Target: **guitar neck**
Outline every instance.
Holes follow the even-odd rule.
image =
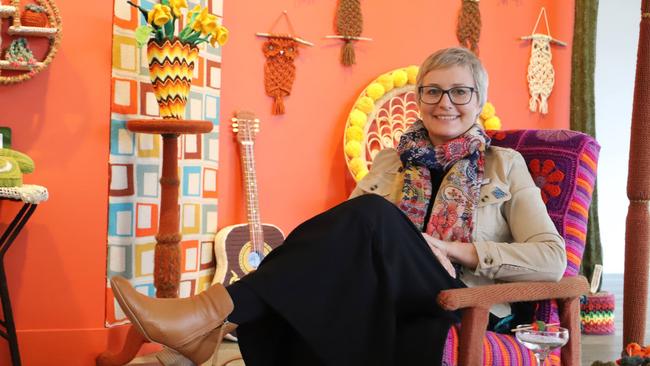
[[[243,180],[247,206],[247,215],[249,226],[251,240],[254,250],[259,253],[263,253],[264,244],[263,231],[260,216],[258,200],[258,194],[254,155],[254,141],[240,141],[240,148],[242,164]]]

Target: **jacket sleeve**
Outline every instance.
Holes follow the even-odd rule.
[[[480,260],[474,274],[504,281],[558,281],[562,278],[566,265],[566,253],[564,240],[558,233],[553,222],[549,216],[538,187],[536,187],[529,173],[523,158],[519,153],[513,152],[509,171],[507,175],[507,182],[510,188],[511,199],[504,203],[501,210],[509,226],[513,242],[478,241],[474,243]]]

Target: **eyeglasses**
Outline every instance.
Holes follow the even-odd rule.
[[[436,104],[440,102],[445,93],[449,96],[451,102],[455,105],[466,105],[471,101],[472,95],[476,92],[475,88],[462,86],[463,87],[454,87],[446,90],[433,86],[421,86],[419,89],[421,102],[427,104]]]

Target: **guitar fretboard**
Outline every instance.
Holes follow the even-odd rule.
[[[244,188],[246,196],[246,203],[251,242],[255,251],[259,253],[263,253],[264,245],[263,231],[260,217],[258,199],[258,194],[254,154],[254,142],[251,140],[240,141],[240,153],[242,164]]]

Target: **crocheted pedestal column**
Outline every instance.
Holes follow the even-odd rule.
[[[650,99],[650,29],[650,0],[643,0],[641,9],[642,13],[640,26],[630,140],[629,165],[627,187],[627,195],[630,202],[626,222],[624,286],[623,303],[623,347],[630,343],[644,344],[648,298],[648,282],[650,255],[650,213],[648,206],[650,199],[650,143],[650,104],[646,102]]]
[[[598,292],[600,293],[586,295],[581,297],[580,306],[582,333],[593,335],[603,335],[614,334],[615,330],[614,318],[615,302],[615,298],[614,294],[607,292]]]
[[[179,243],[182,237],[179,231],[180,218],[178,202],[178,198],[180,181],[178,175],[178,136],[182,134],[198,134],[210,132],[214,125],[208,121],[167,119],[152,119],[150,120],[133,120],[127,121],[127,129],[134,132],[162,135],[163,141],[162,175],[160,179],[161,195],[159,230],[155,237],[157,242],[154,252],[154,285],[156,289],[156,297],[163,298],[178,298],[180,279],[180,254]],[[96,366],[111,366],[127,364],[132,360],[146,341],[135,327],[130,327],[123,348],[117,353],[106,351],[99,355],[96,360]]]
[[[127,122],[127,127],[130,131],[153,134],[162,134],[163,141],[162,175],[160,179],[161,193],[161,200],[159,224],[159,230],[156,236],[157,243],[155,247],[154,258],[154,285],[156,289],[156,297],[163,298],[173,298],[178,297],[178,291],[180,280],[180,256],[179,243],[182,236],[179,230],[180,217],[178,204],[179,184],[177,155],[178,151],[178,135],[183,134],[197,134],[211,131],[213,126],[210,121],[200,121],[164,119],[160,120],[132,120]]]

